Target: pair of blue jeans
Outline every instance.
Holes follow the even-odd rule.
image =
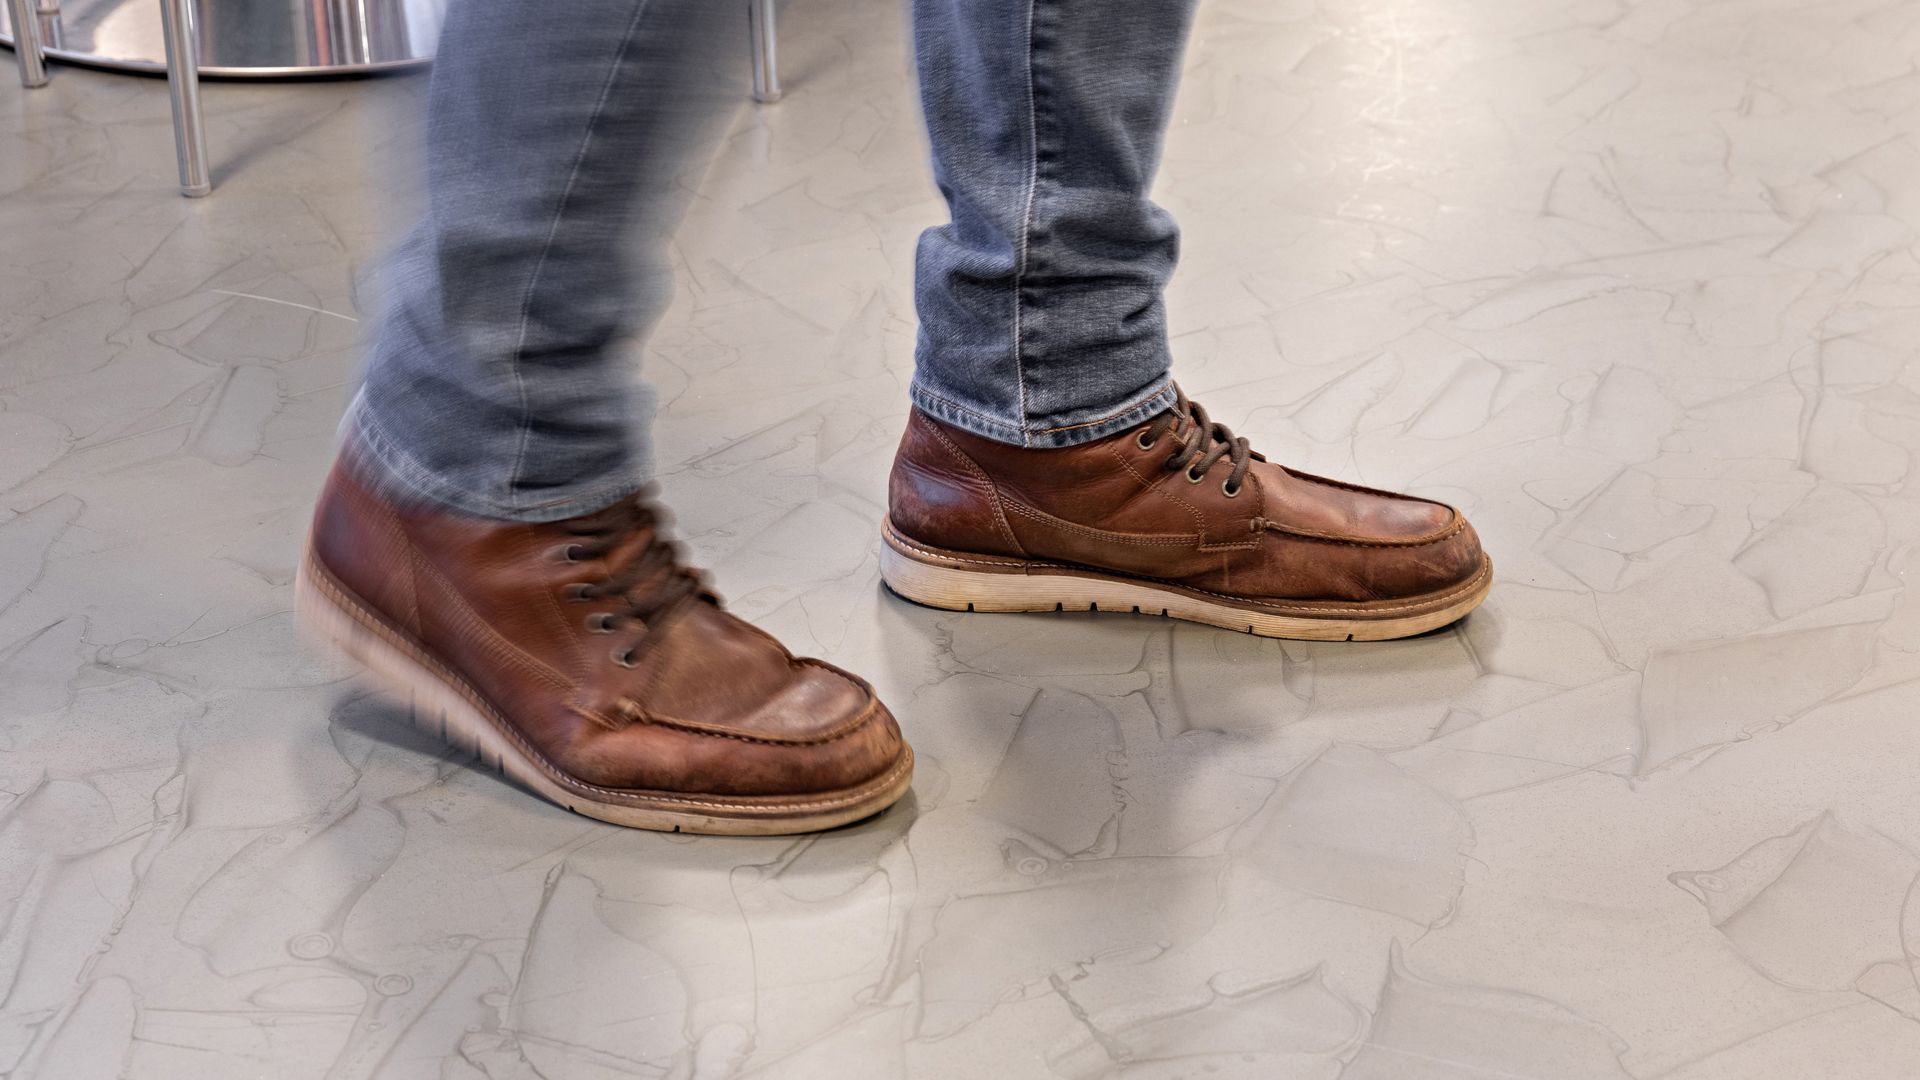
[[[347,451],[392,491],[484,517],[547,522],[595,511],[646,483],[644,404],[623,343],[654,321],[671,291],[666,248],[693,170],[704,166],[725,112],[743,99],[744,5],[723,0],[569,0],[562,10],[518,0],[454,0],[427,93],[428,210],[389,264],[391,299],[348,421]],[[987,438],[1030,447],[1062,447],[1102,438],[1161,412],[1173,402],[1163,292],[1178,255],[1176,225],[1149,199],[1194,0],[912,0],[915,54],[935,176],[952,218],[921,236],[914,289],[920,321],[912,402],[934,416]]]

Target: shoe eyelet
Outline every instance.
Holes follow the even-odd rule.
[[[593,599],[592,587],[585,583],[569,583],[562,591],[563,599],[569,602],[584,602]]]
[[[1199,484],[1205,477],[1204,472],[1196,473],[1193,469],[1189,468],[1186,473],[1186,480],[1192,484]]]
[[[601,612],[591,614],[585,619],[585,624],[589,632],[602,634],[614,632],[613,618],[610,613]]]
[[[633,649],[629,647],[615,649],[611,654],[611,659],[617,665],[623,668],[633,668],[635,664]]]
[[[1151,450],[1157,441],[1157,438],[1149,438],[1147,431],[1143,431],[1135,438],[1136,445],[1140,450],[1145,451]]]
[[[1235,498],[1239,496],[1244,486],[1233,486],[1230,477],[1221,486],[1222,493],[1228,498]]]
[[[558,561],[569,563],[576,563],[580,561],[581,546],[579,544],[569,543],[554,550],[554,558]]]

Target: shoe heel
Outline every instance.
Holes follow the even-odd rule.
[[[483,765],[565,806],[565,798],[555,798],[535,769],[520,760],[476,710],[431,670],[387,640],[331,593],[338,587],[323,583],[323,573],[308,554],[295,574],[295,604],[301,626],[310,637],[352,659],[366,670],[385,698],[406,706],[416,727],[473,756]]]
[[[973,578],[980,575],[923,562],[901,553],[890,543],[883,545],[880,555],[881,578],[892,592],[917,604],[946,610],[963,611],[981,610],[975,606],[985,598],[985,592]],[[1022,610],[996,607],[992,610]]]
[[[943,610],[989,612],[1050,612],[1060,610],[1087,610],[1095,598],[1078,594],[1086,590],[1074,588],[1076,579],[1053,575],[1028,573],[1019,563],[1007,562],[1007,569],[977,569],[900,539],[889,524],[883,531],[880,565],[882,579],[893,593],[918,604]]]

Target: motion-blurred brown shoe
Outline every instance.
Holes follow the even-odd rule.
[[[302,619],[360,660],[447,737],[556,803],[591,817],[639,828],[706,833],[771,834],[823,829],[876,814],[909,788],[913,758],[892,716],[860,678],[817,660],[795,658],[771,637],[724,611],[660,535],[652,507],[638,497],[592,515],[548,525],[502,522],[385,501],[337,466],[321,496],[297,590]]]
[[[1371,641],[1412,635],[1455,622],[1485,600],[1492,578],[1491,564],[1465,517],[1444,504],[1314,477],[1271,464],[1180,394],[1176,406],[1139,427],[1092,443],[1061,449],[1026,449],[983,439],[914,410],[893,465],[881,567],[886,584],[907,599],[945,609],[983,611],[1105,610],[1156,613],[1271,637]]]

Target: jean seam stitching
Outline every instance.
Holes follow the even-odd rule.
[[[1013,313],[1013,350],[1019,405],[1019,422],[1017,426],[1024,445],[1029,445],[1027,389],[1024,374],[1024,312],[1023,291],[1030,253],[1030,238],[1037,199],[1039,166],[1039,137],[1034,68],[1035,45],[1034,35],[1036,12],[1040,0],[1029,0],[1026,32],[1026,87],[1029,127],[1029,165],[1025,206],[1020,230],[1014,279],[1012,285]]]
[[[545,239],[524,293],[519,318],[520,327],[509,365],[522,418],[512,466],[508,476],[508,504],[517,508],[519,501],[511,496],[517,485],[531,436],[532,425],[526,421],[531,409],[520,367],[521,356],[528,337],[533,300],[588,152],[642,17],[649,5],[644,1],[635,5],[585,127],[584,134],[559,198]]]

